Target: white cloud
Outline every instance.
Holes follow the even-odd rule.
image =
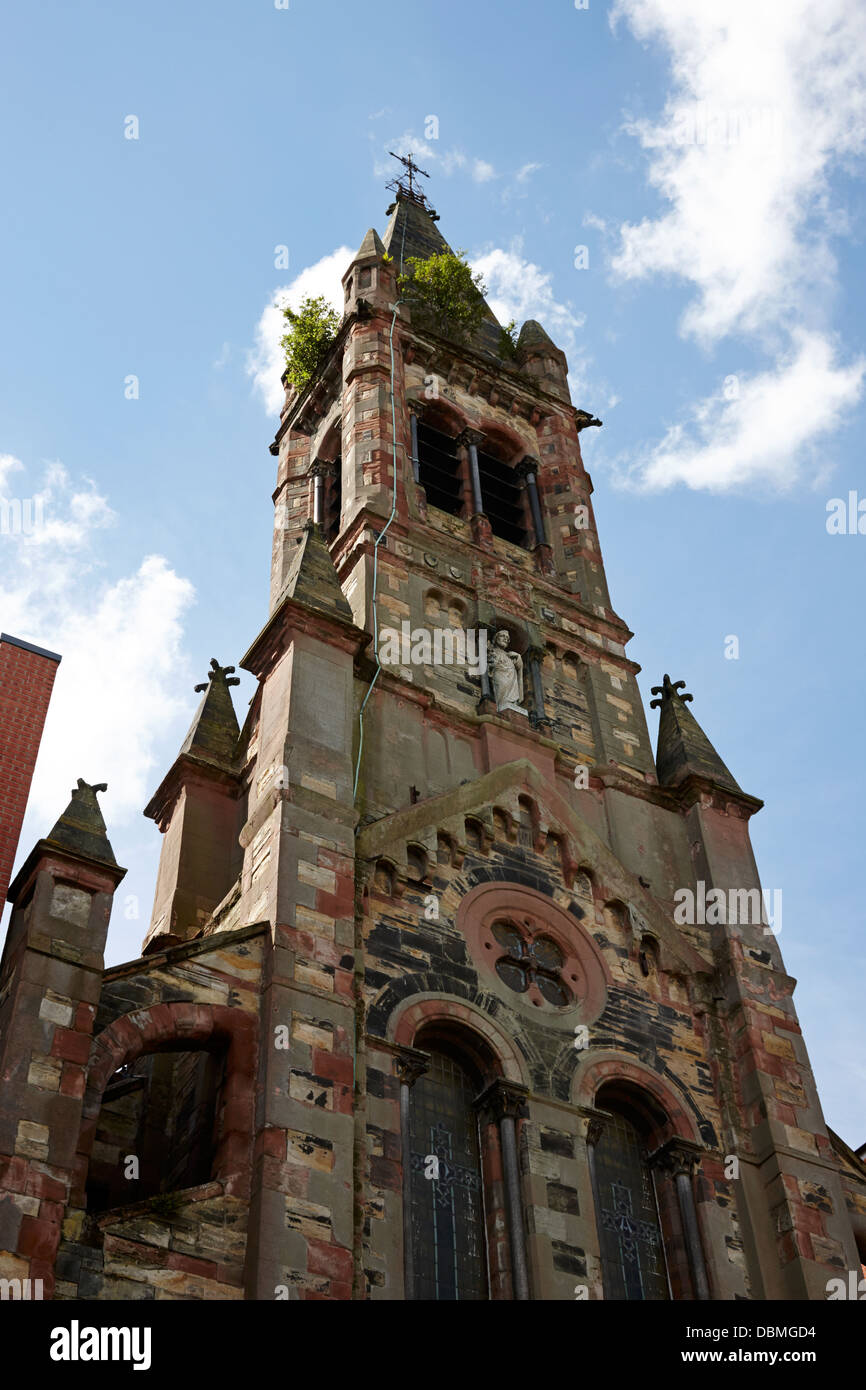
[[[277,413],[283,404],[284,394],[280,378],[285,367],[280,342],[286,330],[286,323],[280,307],[288,306],[296,310],[304,298],[323,296],[338,313],[342,313],[343,299],[341,280],[357,250],[343,245],[304,270],[287,285],[274,291],[262,313],[256,329],[255,347],[248,354],[247,369],[263,399],[268,413]]]
[[[648,178],[668,206],[659,216],[623,225],[611,266],[626,281],[664,274],[686,280],[694,291],[681,320],[681,333],[709,347],[735,333],[751,336],[772,353],[787,345],[773,369],[755,379],[755,395],[781,400],[802,380],[798,364],[810,359],[819,366],[808,392],[809,410],[789,414],[780,441],[764,431],[764,445],[746,421],[736,422],[736,405],[722,413],[729,442],[739,437],[751,462],[733,466],[727,450],[702,452],[700,465],[687,469],[693,486],[713,486],[706,469],[714,458],[721,470],[717,483],[725,487],[756,477],[782,479],[776,456],[780,447],[801,459],[809,439],[838,420],[844,406],[857,399],[862,375],[858,365],[837,367],[832,339],[826,335],[827,310],[835,288],[836,265],[831,240],[845,230],[844,212],[833,206],[828,177],[866,150],[866,10],[858,0],[788,0],[762,5],[750,0],[729,0],[722,6],[685,0],[617,0],[610,19],[624,19],[640,41],[662,43],[669,53],[672,83],[661,118],[628,123],[648,156]],[[662,458],[671,460],[671,481],[682,477],[679,452],[668,448],[661,444],[652,476],[658,484]],[[712,401],[697,407],[693,423],[700,431],[705,412],[716,415]]]
[[[543,163],[531,162],[522,166],[517,172],[515,176],[518,182],[524,182],[535,172],[544,167]]]
[[[720,393],[695,405],[690,423],[673,425],[659,444],[637,463],[636,472],[644,489],[662,489],[678,483],[719,493],[735,489],[747,483],[766,485],[777,491],[787,491],[797,482],[802,465],[810,458],[817,439],[835,429],[860,396],[866,371],[866,358],[844,367],[835,363],[833,349],[824,334],[796,331],[794,349],[769,370],[750,377],[729,377]]]
[[[613,17],[624,16],[640,40],[660,39],[669,49],[674,83],[660,121],[635,121],[630,126],[650,155],[650,179],[671,206],[660,218],[625,225],[614,269],[628,279],[661,272],[688,278],[698,292],[683,320],[684,332],[710,342],[736,329],[761,330],[768,316],[785,317],[800,306],[793,286],[820,284],[834,269],[821,202],[833,164],[866,148],[866,9],[856,0],[791,0],[762,6],[747,0],[697,6],[690,0],[618,0]]]
[[[488,182],[496,177],[496,172],[493,166],[486,161],[479,159],[475,159],[473,165],[472,176],[475,181],[481,183]]]
[[[21,845],[47,832],[65,807],[77,777],[109,783],[104,812],[111,825],[139,815],[153,789],[154,748],[164,727],[188,707],[188,673],[181,653],[182,618],[193,598],[193,587],[159,555],[148,556],[127,576],[111,581],[105,577],[98,551],[98,533],[117,519],[93,483],[76,483],[61,464],[53,463],[32,495],[44,497],[44,523],[29,534],[0,535],[0,625],[4,631],[61,654],[35,775]],[[7,455],[0,458],[0,494],[8,495],[8,481],[24,473],[21,463]]]
[[[473,270],[481,272],[488,288],[488,303],[499,320],[506,323],[513,318],[520,324],[529,318],[538,320],[556,343],[567,351],[576,344],[575,331],[585,323],[585,315],[575,310],[570,303],[557,301],[553,291],[551,274],[521,255],[521,243],[517,240],[510,250],[492,248],[472,260]]]

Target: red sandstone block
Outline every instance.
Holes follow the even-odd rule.
[[[1,1156],[0,1161],[0,1190],[24,1194],[30,1173],[29,1164],[23,1157],[15,1157]]]
[[[330,1296],[332,1300],[350,1301],[352,1297],[352,1284],[349,1282],[332,1281],[330,1287]]]
[[[175,1031],[182,1036],[189,1036],[194,1034],[198,1025],[196,1006],[188,1002],[181,1002],[172,1005],[172,1013]]]
[[[373,1156],[370,1160],[370,1181],[373,1186],[394,1191],[402,1190],[402,1166],[392,1161],[381,1157]]]
[[[61,1075],[60,1094],[80,1098],[84,1096],[86,1084],[86,1073],[83,1067],[75,1063],[64,1062]]]
[[[49,1262],[53,1261],[60,1238],[60,1228],[58,1224],[37,1218],[23,1216],[18,1239],[18,1251],[21,1255],[35,1257]]]
[[[222,1110],[222,1131],[224,1135],[229,1136],[235,1134],[245,1134],[248,1130],[251,1118],[250,1106],[244,1101],[234,1099],[227,1101]]]
[[[176,1029],[173,1009],[165,1004],[159,1004],[151,1007],[148,1011],[150,1018],[150,1024],[148,1030],[149,1036],[165,1040],[173,1038],[176,1034]]]
[[[353,1096],[353,1088],[350,1086],[345,1086],[338,1083],[333,1088],[333,1111],[340,1114],[352,1114],[354,1105]]]
[[[92,1033],[93,1024],[95,1016],[95,1009],[93,1005],[86,1003],[80,1003],[77,1008],[73,1025],[75,1031],[88,1034]]]
[[[64,1203],[48,1200],[41,1200],[39,1210],[39,1218],[50,1222],[57,1225],[61,1224],[63,1220],[65,1211],[65,1207]]]
[[[283,1161],[286,1157],[287,1145],[286,1132],[275,1128],[270,1128],[263,1131],[257,1136],[255,1148],[256,1158],[261,1153],[265,1153]]]
[[[27,1176],[25,1191],[27,1195],[38,1197],[41,1200],[47,1200],[65,1203],[67,1199],[67,1191],[65,1183],[35,1168],[31,1168]]]
[[[803,1231],[815,1235],[822,1236],[826,1235],[824,1215],[818,1211],[802,1204],[792,1204],[791,1209],[795,1227],[799,1231]]]
[[[312,1055],[312,1072],[316,1078],[327,1079],[340,1082],[346,1085],[352,1085],[354,1072],[353,1058],[337,1056],[332,1053],[314,1049]]]
[[[85,1065],[88,1061],[90,1050],[90,1039],[88,1035],[76,1032],[70,1029],[55,1027],[51,1051],[51,1055],[69,1061]]]
[[[351,1286],[353,1267],[352,1252],[345,1248],[329,1244],[309,1237],[307,1241],[308,1263],[308,1270],[310,1274],[325,1276],[333,1280],[348,1282]]]
[[[342,997],[351,998],[353,991],[353,977],[350,971],[338,969],[335,974],[335,993]]]
[[[217,1273],[217,1266],[215,1262],[201,1260],[181,1254],[175,1251],[167,1251],[166,1256],[166,1267],[200,1277],[211,1279],[215,1278]]]

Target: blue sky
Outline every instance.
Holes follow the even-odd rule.
[[[666,670],[694,693],[693,711],[744,788],[767,802],[751,826],[764,887],[783,890],[782,947],[829,1123],[855,1145],[866,1138],[860,1017],[866,952],[859,886],[864,772],[862,613],[865,536],[827,534],[827,502],[866,487],[863,474],[866,17],[856,0],[757,6],[750,0],[620,0],[423,4],[295,0],[283,11],[267,0],[73,5],[8,6],[0,48],[4,196],[0,216],[0,497],[42,500],[44,523],[30,535],[0,535],[0,627],[63,653],[18,860],[57,817],[77,776],[110,784],[102,801],[118,860],[130,868],[115,905],[107,955],[112,963],[137,954],[150,912],[160,836],[140,812],[183,739],[210,656],[237,661],[266,618],[276,418],[275,303],[332,286],[369,225],[385,230],[387,149],[416,150],[446,237],[485,272],[494,308],[519,320],[537,316],[568,353],[576,404],[601,415],[605,428],[582,435],[614,606],[632,628],[645,699]],[[277,246],[288,247],[289,269],[276,269]],[[252,692],[244,675],[238,713]]]

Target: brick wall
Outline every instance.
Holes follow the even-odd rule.
[[[47,710],[60,656],[0,633],[0,911],[5,901]]]

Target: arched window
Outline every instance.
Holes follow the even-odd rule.
[[[88,1212],[100,1212],[209,1182],[220,1135],[220,1096],[225,1076],[225,1046],[215,1050],[177,1048],[145,1055],[117,1071],[103,1092],[86,1186],[86,1205]]]
[[[415,1285],[411,1295],[414,1299],[449,1301],[485,1300],[488,1296],[485,1221],[479,1122],[473,1102],[480,1089],[480,1082],[454,1055],[437,1047],[429,1050],[430,1068],[412,1086],[410,1109],[411,1219]]]
[[[524,490],[520,478],[515,472],[514,467],[479,448],[478,453],[478,463],[481,491],[484,508],[494,535],[523,548],[528,548],[529,522]]]
[[[464,488],[463,471],[455,439],[430,425],[419,421],[417,428],[418,433],[419,481],[424,488],[428,505],[454,516],[462,516],[464,512]]]
[[[407,877],[409,881],[419,883],[423,881],[427,872],[427,854],[420,846],[410,845],[407,849]]]
[[[324,479],[322,511],[322,528],[325,541],[330,544],[336,539],[339,533],[342,503],[342,459],[338,457],[334,460],[329,472]]]
[[[596,1101],[609,1113],[602,1123],[593,1148],[594,1179],[597,1205],[597,1217],[605,1300],[624,1301],[664,1300],[670,1297],[664,1242],[653,1175],[647,1152],[647,1129],[639,1114],[616,1097],[608,1101],[603,1095]]]

